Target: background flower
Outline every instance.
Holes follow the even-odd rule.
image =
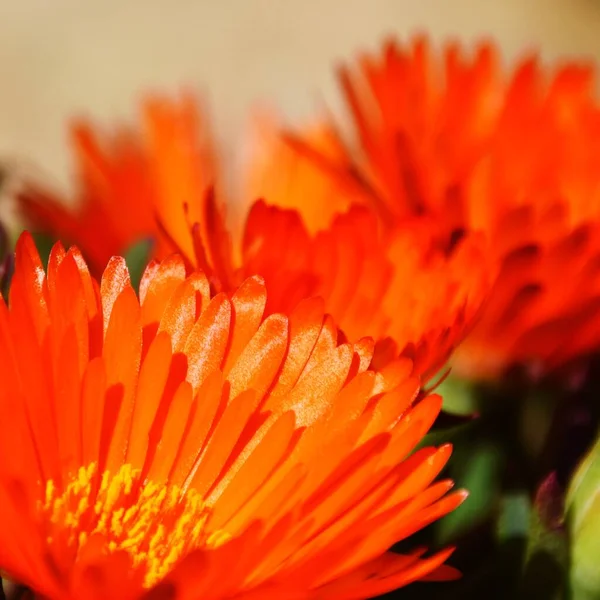
[[[363,193],[355,198],[377,211],[384,226],[427,215],[445,244],[469,232],[480,232],[487,240],[487,264],[499,274],[482,317],[453,360],[458,373],[471,378],[496,378],[518,363],[537,376],[595,351],[600,344],[600,331],[592,317],[598,308],[598,246],[600,171],[598,146],[600,115],[594,93],[594,70],[589,64],[570,62],[544,69],[535,58],[524,58],[508,71],[502,69],[496,46],[487,42],[471,48],[453,42],[440,52],[433,50],[427,38],[421,37],[407,44],[389,40],[377,54],[362,54],[356,62],[339,69],[340,84],[352,113],[358,142],[358,150],[337,135],[337,153],[328,155],[299,134],[287,134],[299,160],[309,160],[341,187],[360,186]]]
[[[252,163],[246,192],[251,199],[269,185],[267,203],[284,204],[281,208],[258,202],[250,206],[240,231],[229,226],[220,195],[217,163],[205,115],[190,95],[174,100],[150,96],[143,106],[144,126],[134,139],[135,159],[123,160],[119,153],[107,157],[103,171],[90,183],[83,207],[91,217],[78,228],[81,216],[77,207],[66,209],[31,187],[20,198],[24,212],[42,227],[60,237],[81,242],[84,253],[90,252],[97,270],[109,256],[136,242],[149,215],[156,217],[145,229],[156,241],[154,255],[161,258],[176,250],[186,258],[189,269],[200,268],[206,273],[214,289],[231,290],[254,273],[265,278],[269,292],[268,311],[289,311],[306,296],[319,295],[350,341],[370,334],[378,344],[378,365],[403,351],[415,359],[417,371],[428,378],[440,369],[472,323],[487,292],[490,277],[484,268],[482,240],[471,235],[448,248],[438,249],[437,228],[430,229],[427,221],[399,226],[384,233],[367,206],[346,211],[353,197],[345,190],[327,186],[328,175],[312,168],[311,162],[287,153],[279,140],[273,137],[263,150],[264,163]],[[105,223],[105,229],[120,229],[121,236],[90,236],[86,230],[95,223]],[[330,201],[336,205],[320,229],[314,220],[320,213],[317,207]],[[130,201],[131,219],[121,218],[121,207]],[[138,210],[144,216],[137,222],[133,214]],[[93,156],[87,153],[82,156],[87,164]]]

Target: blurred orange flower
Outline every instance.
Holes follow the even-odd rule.
[[[244,188],[245,200],[251,198],[240,233],[228,225],[219,190],[213,188],[219,179],[207,120],[192,96],[186,95],[177,101],[154,97],[144,102],[144,130],[136,140],[137,160],[119,161],[119,154],[106,158],[102,177],[88,184],[84,205],[95,220],[127,229],[127,222],[120,222],[120,207],[127,205],[133,187],[137,187],[131,208],[146,216],[124,236],[88,236],[86,223],[78,230],[80,215],[76,207],[67,211],[32,189],[23,195],[24,207],[40,226],[49,227],[61,237],[81,244],[83,254],[92,256],[94,271],[99,273],[109,256],[120,252],[142,234],[142,227],[159,242],[154,255],[162,259],[174,250],[184,255],[188,267],[204,270],[215,291],[231,291],[250,275],[259,274],[265,279],[269,290],[268,312],[289,311],[304,297],[318,294],[352,343],[367,334],[378,341],[376,362],[380,365],[401,351],[415,359],[417,371],[428,378],[442,366],[477,315],[490,278],[483,268],[481,240],[474,235],[442,248],[427,223],[409,223],[382,231],[369,207],[361,206],[363,190],[352,183],[346,186],[281,142],[273,125],[260,122],[260,140],[250,162]],[[325,130],[314,133],[320,149],[335,157],[338,142]],[[254,199],[263,196],[273,207]]]
[[[118,130],[114,135],[99,139],[94,130],[88,123],[78,122],[73,125],[70,131],[77,172],[77,197],[68,204],[58,195],[41,186],[36,182],[28,181],[18,199],[29,228],[53,234],[65,240],[77,241],[95,274],[101,274],[111,256],[124,252],[132,244],[148,236],[152,236],[156,228],[151,199],[154,191],[149,179],[148,165],[139,139],[134,133],[124,128]]]
[[[594,70],[583,63],[567,63],[550,70],[541,67],[535,58],[525,58],[508,74],[501,67],[497,48],[491,43],[481,43],[470,52],[454,43],[441,52],[434,52],[426,38],[418,38],[407,46],[388,41],[379,54],[362,54],[355,64],[339,69],[340,83],[354,118],[358,149],[342,141],[338,133],[329,134],[337,142],[335,155],[323,153],[309,138],[288,134],[289,146],[342,185],[361,186],[363,202],[378,212],[383,226],[426,215],[446,240],[472,232],[482,233],[487,239],[487,263],[500,272],[481,319],[454,357],[458,372],[471,377],[496,377],[516,362],[541,374],[600,347],[600,270],[600,113],[595,95]]]
[[[405,556],[386,552],[393,542],[405,538],[455,508],[466,496],[461,490],[450,495],[451,481],[432,483],[450,456],[450,446],[415,450],[440,410],[441,398],[431,394],[414,403],[420,388],[407,359],[398,359],[381,372],[369,370],[373,347],[371,339],[339,344],[337,330],[318,300],[305,300],[288,314],[263,314],[268,297],[261,279],[249,278],[230,294],[211,295],[207,278],[199,271],[188,276],[178,255],[148,265],[136,297],[123,258],[111,258],[99,283],[93,279],[79,250],[53,246],[46,274],[29,234],[22,235],[16,250],[16,267],[8,306],[0,298],[0,360],[3,366],[0,406],[2,423],[0,568],[48,600],[113,598],[118,599],[211,597],[250,599],[371,597],[419,579],[439,580],[457,575],[444,564],[450,549],[424,559],[421,550]]]

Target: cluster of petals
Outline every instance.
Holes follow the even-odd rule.
[[[427,218],[443,245],[477,232],[486,238],[485,264],[496,279],[477,323],[453,358],[456,372],[468,377],[497,378],[513,365],[522,365],[533,373],[544,373],[590,354],[600,347],[600,321],[592,318],[600,307],[600,110],[595,94],[595,71],[585,63],[567,62],[548,69],[534,57],[523,58],[511,71],[503,70],[497,47],[485,41],[470,50],[454,42],[438,52],[421,36],[408,44],[388,41],[379,52],[362,54],[354,63],[340,67],[339,80],[354,120],[358,148],[344,140],[330,121],[319,138],[289,133],[288,146],[345,188],[353,188],[353,197],[374,209],[384,225]]]
[[[427,379],[439,370],[474,322],[492,280],[483,260],[484,246],[481,236],[466,236],[449,249],[426,223],[406,223],[389,229],[382,228],[375,212],[358,198],[362,192],[339,186],[339,180],[287,148],[272,127],[259,128],[261,138],[247,168],[243,195],[248,201],[226,204],[206,111],[191,94],[178,98],[150,97],[143,103],[142,124],[136,133],[120,129],[112,138],[95,131],[89,124],[75,127],[80,195],[70,206],[33,185],[21,195],[21,205],[34,228],[43,228],[79,246],[98,275],[112,255],[120,253],[145,236],[155,240],[154,255],[158,260],[177,250],[185,259],[187,268],[203,270],[215,291],[232,291],[248,277],[257,274],[264,278],[269,290],[267,312],[289,312],[303,298],[319,295],[349,341],[354,342],[367,334],[377,342],[376,363],[380,366],[400,353],[413,359],[418,372]],[[242,228],[232,227],[224,210],[242,212]]]
[[[405,555],[389,553],[388,548],[459,505],[465,493],[449,493],[451,481],[433,481],[450,457],[450,446],[416,448],[440,411],[440,396],[422,394],[409,359],[398,358],[379,371],[370,369],[374,343],[368,338],[345,343],[319,299],[303,299],[290,313],[265,313],[269,296],[260,277],[250,277],[232,292],[211,293],[209,280],[200,270],[187,275],[184,260],[178,254],[148,265],[136,295],[123,259],[111,258],[99,282],[90,274],[80,250],[55,244],[45,271],[30,236],[23,233],[16,249],[16,268],[7,304],[0,300],[0,359],[3,369],[0,403],[2,422],[0,482],[0,568],[31,588],[36,597],[49,599],[226,598],[369,598],[418,579],[440,580],[456,575],[444,562],[450,549],[425,558],[422,549]]]

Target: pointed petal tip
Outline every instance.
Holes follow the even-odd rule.
[[[15,250],[17,254],[24,252],[30,252],[36,248],[33,236],[30,231],[24,230],[19,236],[15,246]]]
[[[469,497],[470,493],[469,491],[463,488],[460,489],[454,492],[454,494],[460,501],[459,506]]]
[[[439,446],[438,451],[446,453],[451,454],[453,450],[453,444],[449,442]]]

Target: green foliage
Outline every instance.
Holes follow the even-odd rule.
[[[592,598],[600,598],[600,437],[594,446],[581,463],[572,480],[566,499],[566,509],[571,540],[572,561],[570,573],[570,580],[571,592],[573,600],[586,600]]]
[[[499,472],[502,466],[503,457],[497,446],[486,441],[479,441],[472,444],[460,444],[456,446],[450,469],[451,476],[459,485],[469,491],[469,496],[461,506],[440,522],[438,533],[440,544],[450,543],[464,533],[484,521],[495,509],[499,500]]]
[[[124,255],[129,271],[133,289],[137,291],[138,289],[141,278],[150,258],[153,246],[152,240],[148,239],[143,239],[128,248]]]
[[[54,244],[57,240],[54,237],[44,233],[32,233],[32,236],[41,259],[45,269],[48,263],[49,256],[52,248]]]
[[[469,496],[462,506],[411,540],[412,545],[421,544],[435,550],[448,545],[456,546],[456,551],[448,562],[463,572],[462,580],[440,584],[419,583],[388,597],[455,600],[490,598],[498,599],[583,600],[593,597],[570,593],[568,582],[572,550],[563,517],[564,489],[577,460],[570,447],[585,445],[585,437],[573,432],[573,424],[580,418],[581,404],[576,403],[575,392],[553,384],[525,384],[521,379],[502,386],[475,385],[449,378],[436,390],[444,396],[444,409],[464,418],[455,424],[451,419],[439,419],[453,424],[445,429],[437,425],[422,444],[453,443],[454,452],[444,474],[455,481],[457,488],[467,488]],[[598,488],[586,480],[592,476],[600,482],[600,461],[589,460],[585,477],[576,478],[572,488],[587,495]],[[596,546],[585,555],[594,559],[597,566],[600,548]],[[600,535],[593,538],[598,545]],[[403,552],[411,546],[399,547]]]

